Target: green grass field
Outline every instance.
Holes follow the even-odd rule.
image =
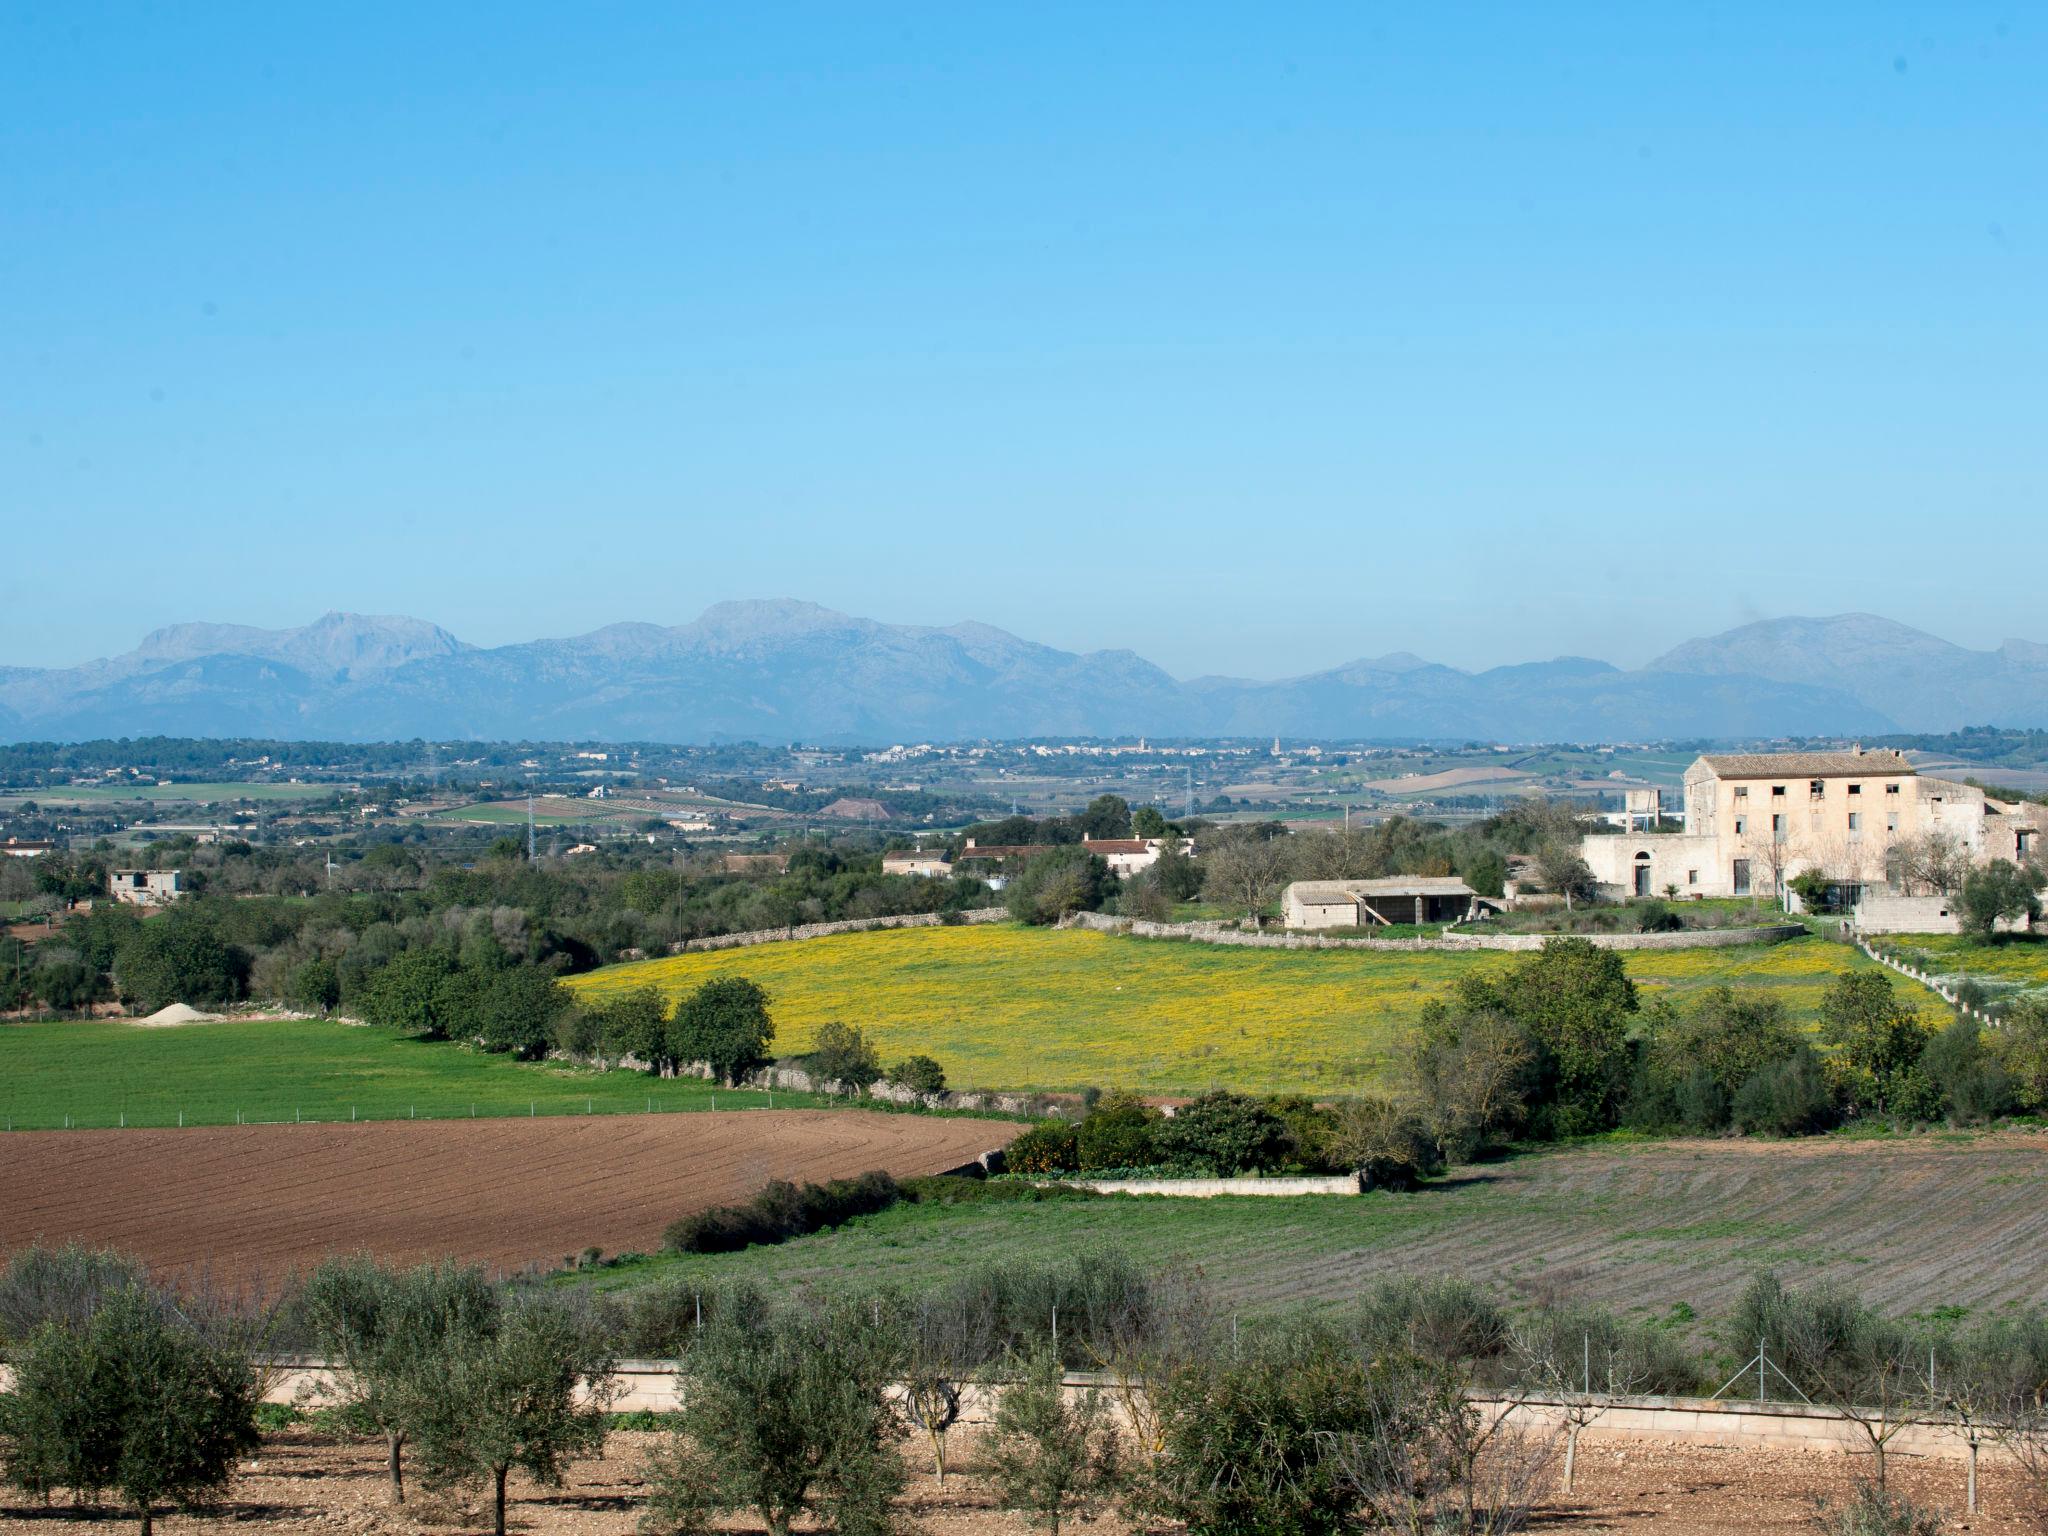
[[[238,1020],[170,1028],[147,1028],[114,1020],[0,1025],[0,1124],[15,1129],[235,1123],[524,1115],[626,1114],[710,1109],[766,1106],[768,1095],[714,1090],[698,1079],[657,1080],[631,1070],[600,1073],[551,1063],[525,1064],[448,1044],[415,1040],[383,1030],[315,1020]],[[825,1103],[820,1098],[777,1092],[773,1101],[784,1108]]]
[[[1382,1080],[1390,1056],[1426,1001],[1447,991],[1460,975],[1499,972],[1517,958],[1505,953],[1314,951],[1238,948],[993,925],[884,931],[681,956],[605,968],[570,982],[583,995],[599,996],[647,984],[679,996],[715,976],[749,976],[770,993],[782,1053],[807,1049],[821,1023],[837,1020],[862,1026],[878,1040],[885,1062],[920,1050],[938,1057],[955,1086],[1060,1089],[1118,1086],[1171,1093],[1222,1085],[1257,1091],[1353,1092]],[[1849,947],[1814,938],[1779,945],[1628,954],[1628,970],[1646,995],[1684,993],[1721,982],[1775,991],[1797,1018],[1811,1020],[1826,986],[1843,970],[1872,964]],[[1933,995],[1900,981],[1935,1023],[1947,1016]]]
[[[2014,936],[1995,944],[1985,944],[1960,935],[1900,935],[1880,941],[1890,952],[1916,967],[1953,983],[1967,978],[2033,992],[2048,989],[2048,936]]]
[[[353,784],[196,782],[166,785],[134,784],[16,788],[0,791],[0,802],[12,805],[31,800],[40,805],[88,805],[112,802],[215,803],[281,801],[322,798],[357,787]]]
[[[590,1283],[619,1290],[657,1283],[706,1285],[743,1276],[773,1287],[920,1289],[976,1265],[1045,1262],[1112,1245],[1151,1265],[1179,1261],[1198,1267],[1223,1300],[1247,1313],[1339,1307],[1387,1272],[1466,1275],[1511,1297],[1558,1286],[1643,1315],[1666,1316],[1681,1302],[1705,1318],[1725,1313],[1751,1275],[1768,1268],[1793,1281],[1835,1277],[1898,1313],[1948,1304],[1983,1309],[2040,1302],[2038,1254],[2048,1241],[2048,1209],[2037,1195],[2048,1175],[2048,1135],[1922,1135],[1883,1140],[1602,1142],[1469,1167],[1418,1191],[1345,1197],[1175,1199],[1152,1197],[943,1206],[901,1205],[804,1239],[717,1256],[666,1255],[617,1263]]]

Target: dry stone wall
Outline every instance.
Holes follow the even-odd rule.
[[[979,924],[1000,921],[1009,915],[1004,907],[988,907],[952,913],[917,913],[835,921],[703,937],[669,945],[668,954],[679,954],[747,947],[769,943],[820,938],[842,934],[889,929]]]

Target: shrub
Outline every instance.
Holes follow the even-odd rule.
[[[833,1180],[821,1185],[773,1181],[747,1203],[716,1207],[678,1219],[663,1232],[664,1247],[683,1253],[714,1253],[735,1251],[758,1244],[773,1244],[840,1224],[854,1217],[882,1211],[902,1197],[899,1185],[890,1174],[877,1169],[848,1180]]]
[[[1165,1386],[1159,1409],[1163,1454],[1153,1463],[1132,1501],[1138,1514],[1182,1522],[1191,1536],[1337,1536],[1356,1527],[1364,1513],[1362,1495],[1346,1480],[1332,1447],[1374,1435],[1378,1417],[1371,1371],[1338,1336],[1323,1329],[1303,1328],[1246,1338],[1234,1355],[1200,1358]]]
[[[940,1063],[929,1055],[917,1054],[908,1058],[890,1071],[889,1080],[922,1096],[937,1095],[945,1090],[945,1073]]]
[[[1962,1123],[1976,1123],[2009,1113],[2015,1105],[2014,1086],[2011,1075],[1983,1038],[1976,1020],[1959,1017],[1927,1043],[1919,1065],[1937,1092],[1949,1117]]]
[[[1940,1536],[1946,1525],[1940,1512],[1918,1506],[1904,1495],[1890,1491],[1868,1478],[1857,1478],[1848,1497],[1838,1503],[1823,1499],[1817,1501],[1816,1524],[1827,1536]]]
[[[72,1245],[52,1249],[34,1245],[16,1251],[0,1271],[0,1348],[25,1342],[46,1323],[74,1332],[88,1323],[109,1295],[146,1286],[146,1271],[139,1262],[119,1252]]]
[[[1154,1139],[1158,1154],[1163,1158],[1207,1165],[1226,1175],[1277,1167],[1284,1159],[1289,1145],[1285,1123],[1264,1104],[1245,1095],[1217,1089],[1193,1099],[1157,1128]]]
[[[1826,1129],[1837,1119],[1836,1100],[1817,1055],[1803,1044],[1784,1060],[1759,1070],[1743,1083],[1732,1103],[1733,1122],[1744,1132],[1783,1136],[1811,1135]]]
[[[1642,903],[1636,910],[1638,932],[1647,933],[1678,931],[1683,927],[1683,921],[1664,901],[1653,899]]]
[[[1160,1111],[1130,1095],[1119,1092],[1102,1099],[1077,1129],[1077,1147],[1080,1169],[1093,1171],[1115,1168],[1142,1168],[1154,1162],[1158,1157],[1157,1132],[1164,1119]]]
[[[1328,1153],[1331,1161],[1358,1172],[1367,1188],[1410,1189],[1424,1176],[1441,1170],[1441,1156],[1419,1118],[1388,1099],[1365,1098],[1350,1102],[1340,1110]]]
[[[1021,1174],[1048,1174],[1077,1171],[1080,1166],[1078,1136],[1074,1127],[1062,1121],[1050,1120],[1040,1123],[1016,1137],[1006,1149],[1004,1166],[1008,1171]]]
[[[865,1089],[882,1076],[879,1055],[866,1033],[858,1027],[832,1020],[819,1028],[813,1050],[809,1054],[808,1063],[814,1079],[837,1083],[857,1091]]]

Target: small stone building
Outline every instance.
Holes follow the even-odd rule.
[[[1476,892],[1459,878],[1402,876],[1374,879],[1293,882],[1283,893],[1283,925],[1292,929],[1370,928],[1398,924],[1435,924],[1471,917],[1479,900]]]

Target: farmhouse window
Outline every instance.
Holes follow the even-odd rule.
[[[1895,812],[1887,812],[1886,828],[1887,832],[1896,832],[1899,828],[1899,814]]]
[[[1809,792],[1810,798],[1822,798],[1824,794],[1825,781],[1821,779],[1812,779],[1809,784]]]
[[[1786,794],[1786,786],[1782,785],[1774,785],[1772,788],[1772,796],[1775,798],[1783,798]]]
[[[1735,832],[1737,836],[1745,835],[1747,830],[1747,818],[1743,816],[1737,816],[1735,819]]]
[[[1848,828],[1851,838],[1860,838],[1862,822],[1861,814],[1857,812],[1851,812],[1848,816]]]
[[[1734,798],[1738,800],[1747,800],[1749,793],[1749,788],[1745,785],[1735,786],[1733,793]]]
[[[1699,871],[1696,869],[1690,869],[1687,873],[1687,882],[1689,886],[1696,886],[1699,882]]]
[[[1893,796],[1900,794],[1900,786],[1895,783],[1886,785],[1885,794]]]
[[[1751,894],[1751,870],[1750,861],[1746,859],[1733,860],[1732,870],[1733,878],[1733,893],[1738,896]]]
[[[1847,793],[1852,796],[1856,796],[1862,794],[1862,785],[1853,783],[1847,786]]]
[[[1786,838],[1785,816],[1780,815],[1773,815],[1771,828],[1774,842],[1784,842]]]

